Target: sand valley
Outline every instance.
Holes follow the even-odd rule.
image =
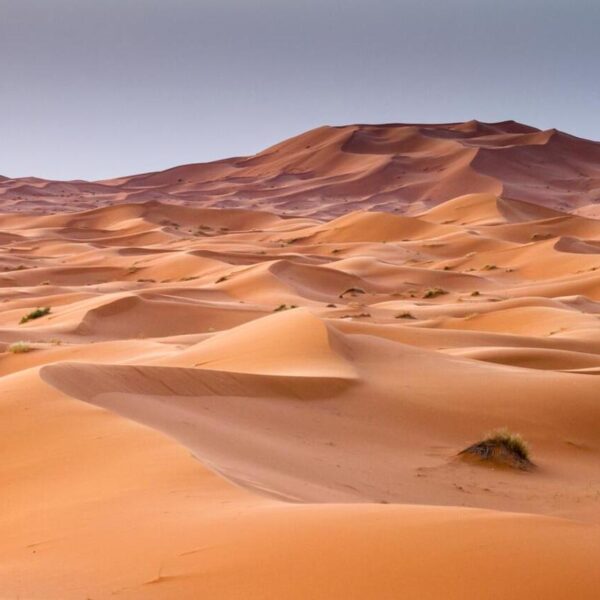
[[[473,121],[459,124],[322,127],[254,155],[99,182],[0,178],[0,448],[0,597],[42,600],[124,599],[323,600],[444,600],[526,598],[594,600],[600,590],[600,144],[511,122],[488,124]],[[460,452],[500,427],[520,434],[529,446],[531,469],[467,459]]]

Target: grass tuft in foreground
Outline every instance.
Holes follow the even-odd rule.
[[[38,308],[25,315],[21,318],[20,323],[21,324],[27,323],[28,321],[37,319],[47,315],[51,312],[51,307],[44,307],[42,308]]]
[[[525,470],[529,469],[534,466],[530,459],[530,454],[529,447],[520,434],[512,432],[505,428],[502,428],[489,433],[479,442],[470,446],[458,454],[465,455],[475,458]]]

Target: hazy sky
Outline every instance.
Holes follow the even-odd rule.
[[[486,121],[514,119],[542,128],[556,127],[579,136],[600,139],[600,0],[0,0],[0,174],[14,177],[32,175],[53,178],[102,178],[251,153],[318,125],[363,122],[445,122],[475,118]]]

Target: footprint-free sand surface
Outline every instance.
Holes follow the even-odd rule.
[[[600,224],[595,203],[600,200],[600,145],[551,130],[543,132],[515,123],[468,123],[442,126],[358,126],[317,129],[256,155],[100,183],[0,179],[0,499],[0,597],[42,600],[127,599],[338,600],[598,599],[600,582]],[[523,470],[461,459],[459,452],[501,426],[520,433],[529,444],[534,468]],[[46,306],[50,313],[21,323],[22,316]]]

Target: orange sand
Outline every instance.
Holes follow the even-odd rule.
[[[448,126],[363,126],[320,128],[255,156],[98,183],[0,180],[4,214],[0,215],[0,426],[1,430],[0,598],[54,600],[121,598],[309,599],[597,599],[600,582],[600,223],[591,217],[600,179],[599,145],[553,131],[541,132],[511,122],[491,125],[473,122]],[[456,454],[491,429],[506,426],[530,442],[534,471],[495,469],[458,460]],[[21,316],[40,306],[51,306],[51,314],[19,325]],[[12,353],[8,347],[19,340],[29,344],[29,353]]]

